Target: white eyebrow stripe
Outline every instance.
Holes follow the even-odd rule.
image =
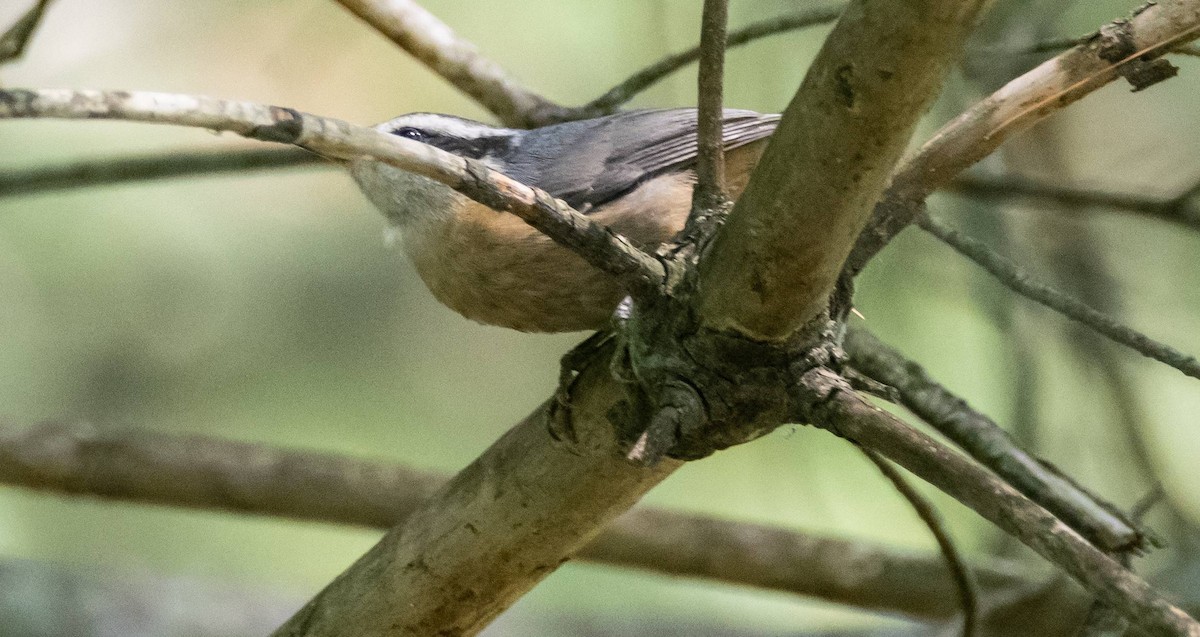
[[[376,126],[376,130],[393,131],[403,127],[413,127],[430,133],[441,134],[464,139],[473,139],[483,137],[494,136],[514,132],[509,129],[493,127],[485,124],[455,117],[430,113],[413,113],[400,116]]]

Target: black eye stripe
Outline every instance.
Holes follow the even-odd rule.
[[[512,146],[511,136],[502,135],[465,138],[446,133],[433,131],[410,126],[401,126],[390,131],[390,134],[406,138],[439,148],[463,157],[479,159],[487,155],[500,155],[508,151]]]
[[[416,128],[410,127],[402,127],[393,131],[392,134],[414,140],[424,142],[426,139],[426,134],[422,131]]]

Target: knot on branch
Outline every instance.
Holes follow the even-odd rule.
[[[703,458],[719,450],[754,440],[793,420],[794,408],[790,397],[798,378],[791,370],[803,370],[820,365],[839,365],[842,356],[834,338],[837,332],[833,323],[821,316],[816,329],[800,331],[803,336],[783,344],[754,341],[737,334],[698,328],[685,307],[663,308],[658,305],[684,305],[673,297],[649,304],[635,305],[623,335],[624,356],[617,356],[617,364],[625,369],[616,373],[632,381],[627,407],[615,421],[619,438],[625,442],[629,459],[651,465],[665,456],[685,461]]]
[[[836,427],[837,419],[828,417],[826,410],[842,393],[854,391],[851,383],[838,372],[824,365],[810,367],[797,374],[797,381],[794,385],[792,398],[795,408],[794,417],[798,422],[809,423],[819,423],[822,428],[838,436],[856,442]]]
[[[1101,59],[1118,66],[1117,70],[1131,85],[1134,93],[1177,75],[1179,69],[1164,58],[1159,57],[1166,49],[1155,54],[1153,49],[1147,51],[1145,55],[1141,55],[1135,40],[1131,23],[1127,20],[1117,20],[1103,26],[1089,41]]]

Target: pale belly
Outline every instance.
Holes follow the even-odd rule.
[[[558,332],[602,329],[609,325],[614,311],[625,294],[614,279],[586,263],[583,259],[533,229],[511,214],[493,211],[472,202],[444,221],[406,232],[404,242],[418,272],[437,299],[464,316],[479,322],[530,332]],[[685,222],[692,185],[690,174],[653,181],[622,199],[619,206],[601,207],[588,216],[624,235],[638,245],[651,249],[671,238]]]

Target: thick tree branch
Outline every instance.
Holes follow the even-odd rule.
[[[662,264],[621,237],[540,190],[519,183],[473,160],[465,159],[426,144],[286,108],[192,96],[144,92],[48,90],[13,90],[0,90],[0,119],[24,118],[103,119],[165,123],[233,132],[252,139],[296,145],[326,157],[348,160],[370,157],[440,182],[493,209],[513,213],[549,237],[580,254],[588,263],[626,283],[632,291],[654,294],[665,276]]]
[[[706,325],[719,330],[732,329],[759,340],[774,341],[786,338],[824,310],[843,263],[921,115],[938,92],[945,72],[958,56],[987,0],[917,0],[900,5],[886,0],[859,0],[849,5],[810,68],[802,86],[786,112],[750,182],[700,266],[700,282],[697,305]]]
[[[1008,288],[1094,330],[1108,338],[1194,378],[1200,379],[1200,362],[1194,357],[1155,340],[1133,329],[1032,277],[1013,262],[993,251],[981,243],[954,230],[942,222],[927,215],[921,215],[917,221],[921,227],[982,267]]]
[[[1119,21],[1106,27],[1107,36],[1094,36],[1088,42],[1047,61],[1009,83],[946,125],[912,157],[898,169],[846,263],[847,274],[855,275],[895,236],[914,221],[922,209],[925,198],[933,191],[946,185],[963,170],[988,155],[1012,136],[1134,69],[1200,35],[1200,0],[1163,0],[1146,6],[1128,21]]]
[[[624,388],[609,375],[607,364],[587,367],[573,385],[571,417],[577,444],[557,443],[549,432],[552,423],[547,403],[513,428],[338,577],[275,634],[285,636],[474,634],[594,537],[600,528],[632,505],[642,495],[682,464],[666,459],[651,469],[629,462],[609,420],[625,397]]]
[[[176,435],[144,430],[104,431],[85,425],[60,425],[51,423],[23,430],[0,431],[0,483],[52,492],[102,497],[117,500],[387,529],[401,523],[450,478],[446,475],[409,469],[393,463],[271,447],[194,435]],[[786,529],[640,507],[622,515],[573,557],[584,561],[800,594],[866,609],[932,620],[948,619],[956,611],[954,585],[944,566],[931,555],[906,553],[861,542],[816,536]],[[1004,562],[972,565],[990,596],[1034,587],[1033,574]],[[874,574],[869,577],[845,577],[849,572]]]
[[[849,328],[843,344],[854,368],[895,389],[901,404],[931,425],[978,461],[994,471],[1023,494],[1045,507],[1106,551],[1121,551],[1140,546],[1143,540],[1138,531],[1108,504],[1096,498],[1019,448],[1011,436],[990,419],[973,408],[933,379],[917,364],[883,343],[862,328]]]
[[[808,405],[805,419],[842,437],[879,452],[969,507],[1058,566],[1106,604],[1151,634],[1200,637],[1200,624],[1163,598],[1143,580],[1106,555],[1048,512],[981,467],[863,400],[837,375],[823,368],[815,368],[804,375],[798,388],[800,403]]]
[[[495,115],[507,126],[533,127],[555,119],[564,109],[551,101],[525,88],[497,64],[483,56],[474,45],[460,38],[443,22],[412,0],[337,0],[342,5]]]

